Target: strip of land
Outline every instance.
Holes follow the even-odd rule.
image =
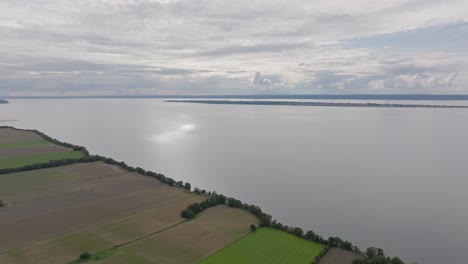
[[[0,168],[8,168],[0,173],[0,264],[58,264],[87,262],[100,264],[195,263],[285,263],[309,263],[324,255],[325,241],[319,236],[300,233],[294,228],[271,223],[271,217],[262,212],[260,208],[215,193],[197,189],[192,192],[190,184],[179,182],[160,174],[129,166],[124,163],[97,156],[90,156],[85,148],[57,141],[39,132],[0,127]],[[348,264],[350,254],[332,254],[332,263]],[[252,234],[251,229],[260,225],[276,228],[260,228]],[[193,210],[190,218],[183,214],[189,210]]]
[[[294,101],[255,101],[233,100],[167,100],[164,102],[179,103],[190,103],[207,104],[230,105],[263,105],[286,106],[305,106],[328,107],[369,107],[392,108],[468,108],[468,106],[456,105],[441,105],[419,104],[401,104],[379,103],[350,103],[328,102],[310,102],[300,101],[302,102]]]

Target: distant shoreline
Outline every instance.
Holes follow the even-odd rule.
[[[165,102],[176,103],[187,103],[210,104],[217,104],[240,105],[272,105],[295,106],[308,106],[331,107],[369,107],[392,108],[468,108],[468,106],[452,105],[439,105],[417,104],[408,104],[374,103],[348,103],[326,102],[306,102],[284,101],[250,101],[216,100],[165,100]]]

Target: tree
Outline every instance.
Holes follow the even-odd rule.
[[[349,251],[353,251],[353,246],[351,242],[349,241],[344,241],[341,246],[341,248],[342,248]]]
[[[299,227],[295,227],[293,230],[293,234],[299,237],[301,237],[303,234],[303,230]]]
[[[232,198],[228,198],[227,200],[228,206],[236,208],[240,208],[242,206],[242,202],[239,200]]]
[[[404,264],[404,262],[400,259],[397,257],[393,257],[391,261],[391,264]]]
[[[371,259],[376,256],[377,256],[377,249],[374,247],[370,247],[366,249],[366,256]]]
[[[202,206],[198,203],[193,203],[195,204],[192,204],[188,206],[188,210],[192,211],[195,215],[196,214],[200,212],[203,211],[203,210]]]
[[[191,189],[191,184],[186,182],[184,186],[185,189],[190,191]]]
[[[306,232],[305,237],[308,241],[309,240],[314,241],[316,237],[316,234],[312,231],[310,230]]]
[[[385,255],[383,249],[379,248],[377,250],[377,256],[384,256]]]
[[[251,231],[254,232],[255,232],[257,228],[256,227],[254,224],[251,224],[250,227]]]
[[[196,215],[195,214],[194,212],[188,209],[186,209],[181,212],[181,216],[187,219],[194,219]]]
[[[89,260],[91,258],[91,254],[89,252],[85,252],[85,253],[80,254],[79,259],[84,260]]]

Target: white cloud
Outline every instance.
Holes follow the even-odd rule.
[[[359,0],[349,1],[333,0],[329,1],[213,0],[89,0],[71,1],[49,0],[3,0],[0,5],[0,94],[87,94],[157,93],[172,94],[195,93],[247,93],[268,91],[279,93],[342,92],[365,91],[406,92],[406,88],[426,92],[468,92],[465,85],[468,68],[468,49],[464,48],[468,37],[447,40],[433,49],[417,50],[418,46],[425,46],[417,32],[432,26],[438,26],[433,32],[442,32],[454,24],[463,25],[452,32],[461,36],[467,32],[468,2],[464,0],[437,1],[433,0],[391,0],[381,1]],[[376,36],[404,31],[418,37],[408,41],[417,48],[409,51],[398,46],[406,43],[387,43],[381,40],[372,46],[365,45]],[[347,45],[359,41],[354,47]]]

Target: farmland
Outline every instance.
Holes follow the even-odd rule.
[[[16,130],[9,128],[2,128],[0,131],[0,169],[11,168],[16,168],[28,165],[48,162],[53,160],[70,159],[75,159],[83,157],[85,154],[80,151],[74,151],[71,149],[56,145],[49,142],[33,132],[27,131]]]
[[[363,259],[363,256],[357,254],[349,251],[337,248],[332,248],[328,253],[328,254],[321,259],[320,264],[352,264],[353,260],[358,259]]]
[[[297,237],[287,233],[268,228],[261,228],[254,232],[244,238],[238,241],[217,252],[213,255],[203,260],[201,264],[224,263],[310,263],[320,252],[323,248],[323,245],[308,241]]]
[[[0,252],[2,252],[40,240],[50,238],[68,232],[91,227],[125,217],[129,215],[177,201],[193,197],[193,195],[177,188],[172,188],[153,179],[134,173],[126,172],[114,166],[102,163],[84,163],[48,169],[44,169],[4,175],[0,177],[0,192],[3,200],[12,205],[0,211]],[[178,217],[180,210],[173,213]],[[15,230],[10,229],[14,222]]]
[[[153,235],[120,248],[110,257],[104,260],[92,262],[105,264],[118,263],[195,263],[212,254],[223,247],[244,236],[250,232],[248,225],[259,222],[254,216],[243,210],[239,209],[230,208],[226,206],[218,206],[207,210],[194,220],[188,221]]]
[[[187,250],[176,258],[169,257],[176,263],[199,260],[243,236],[249,232],[249,225],[258,221],[254,216],[243,210],[220,206],[208,210],[192,221],[188,221],[180,216],[180,212],[190,204],[205,200],[206,196],[195,195],[185,189],[172,187],[155,179],[102,162],[91,162],[5,174],[0,176],[0,199],[7,203],[0,211],[0,264],[15,263],[65,263],[75,260],[82,252],[111,252],[116,253],[104,261],[116,261],[115,256],[126,256],[149,250],[152,254],[148,255],[150,259],[167,259],[170,252],[176,252],[182,244]],[[7,168],[43,162],[50,159],[73,158],[83,157],[85,153],[73,151],[45,140],[33,132],[3,128],[0,132],[0,168]],[[166,250],[158,251],[152,247],[157,246]]]
[[[183,219],[180,212],[195,203],[208,202],[210,195],[197,195],[184,188],[171,186],[165,177],[156,179],[153,174],[145,174],[144,170],[131,168],[121,163],[110,163],[102,158],[95,162],[84,162],[5,174],[0,175],[0,199],[4,204],[0,211],[0,264],[35,264],[74,263],[83,252],[90,252],[92,257],[88,262],[101,264],[120,263],[196,263],[200,261],[204,263],[309,263],[325,246],[270,228],[261,228],[252,233],[249,225],[259,225],[259,218],[245,209],[230,207],[224,204],[207,208],[192,220]],[[54,144],[34,132],[3,128],[0,132],[0,169],[67,158],[78,159],[87,155],[86,151],[71,151],[70,145]],[[332,251],[329,263],[341,259],[348,260],[347,252]]]

